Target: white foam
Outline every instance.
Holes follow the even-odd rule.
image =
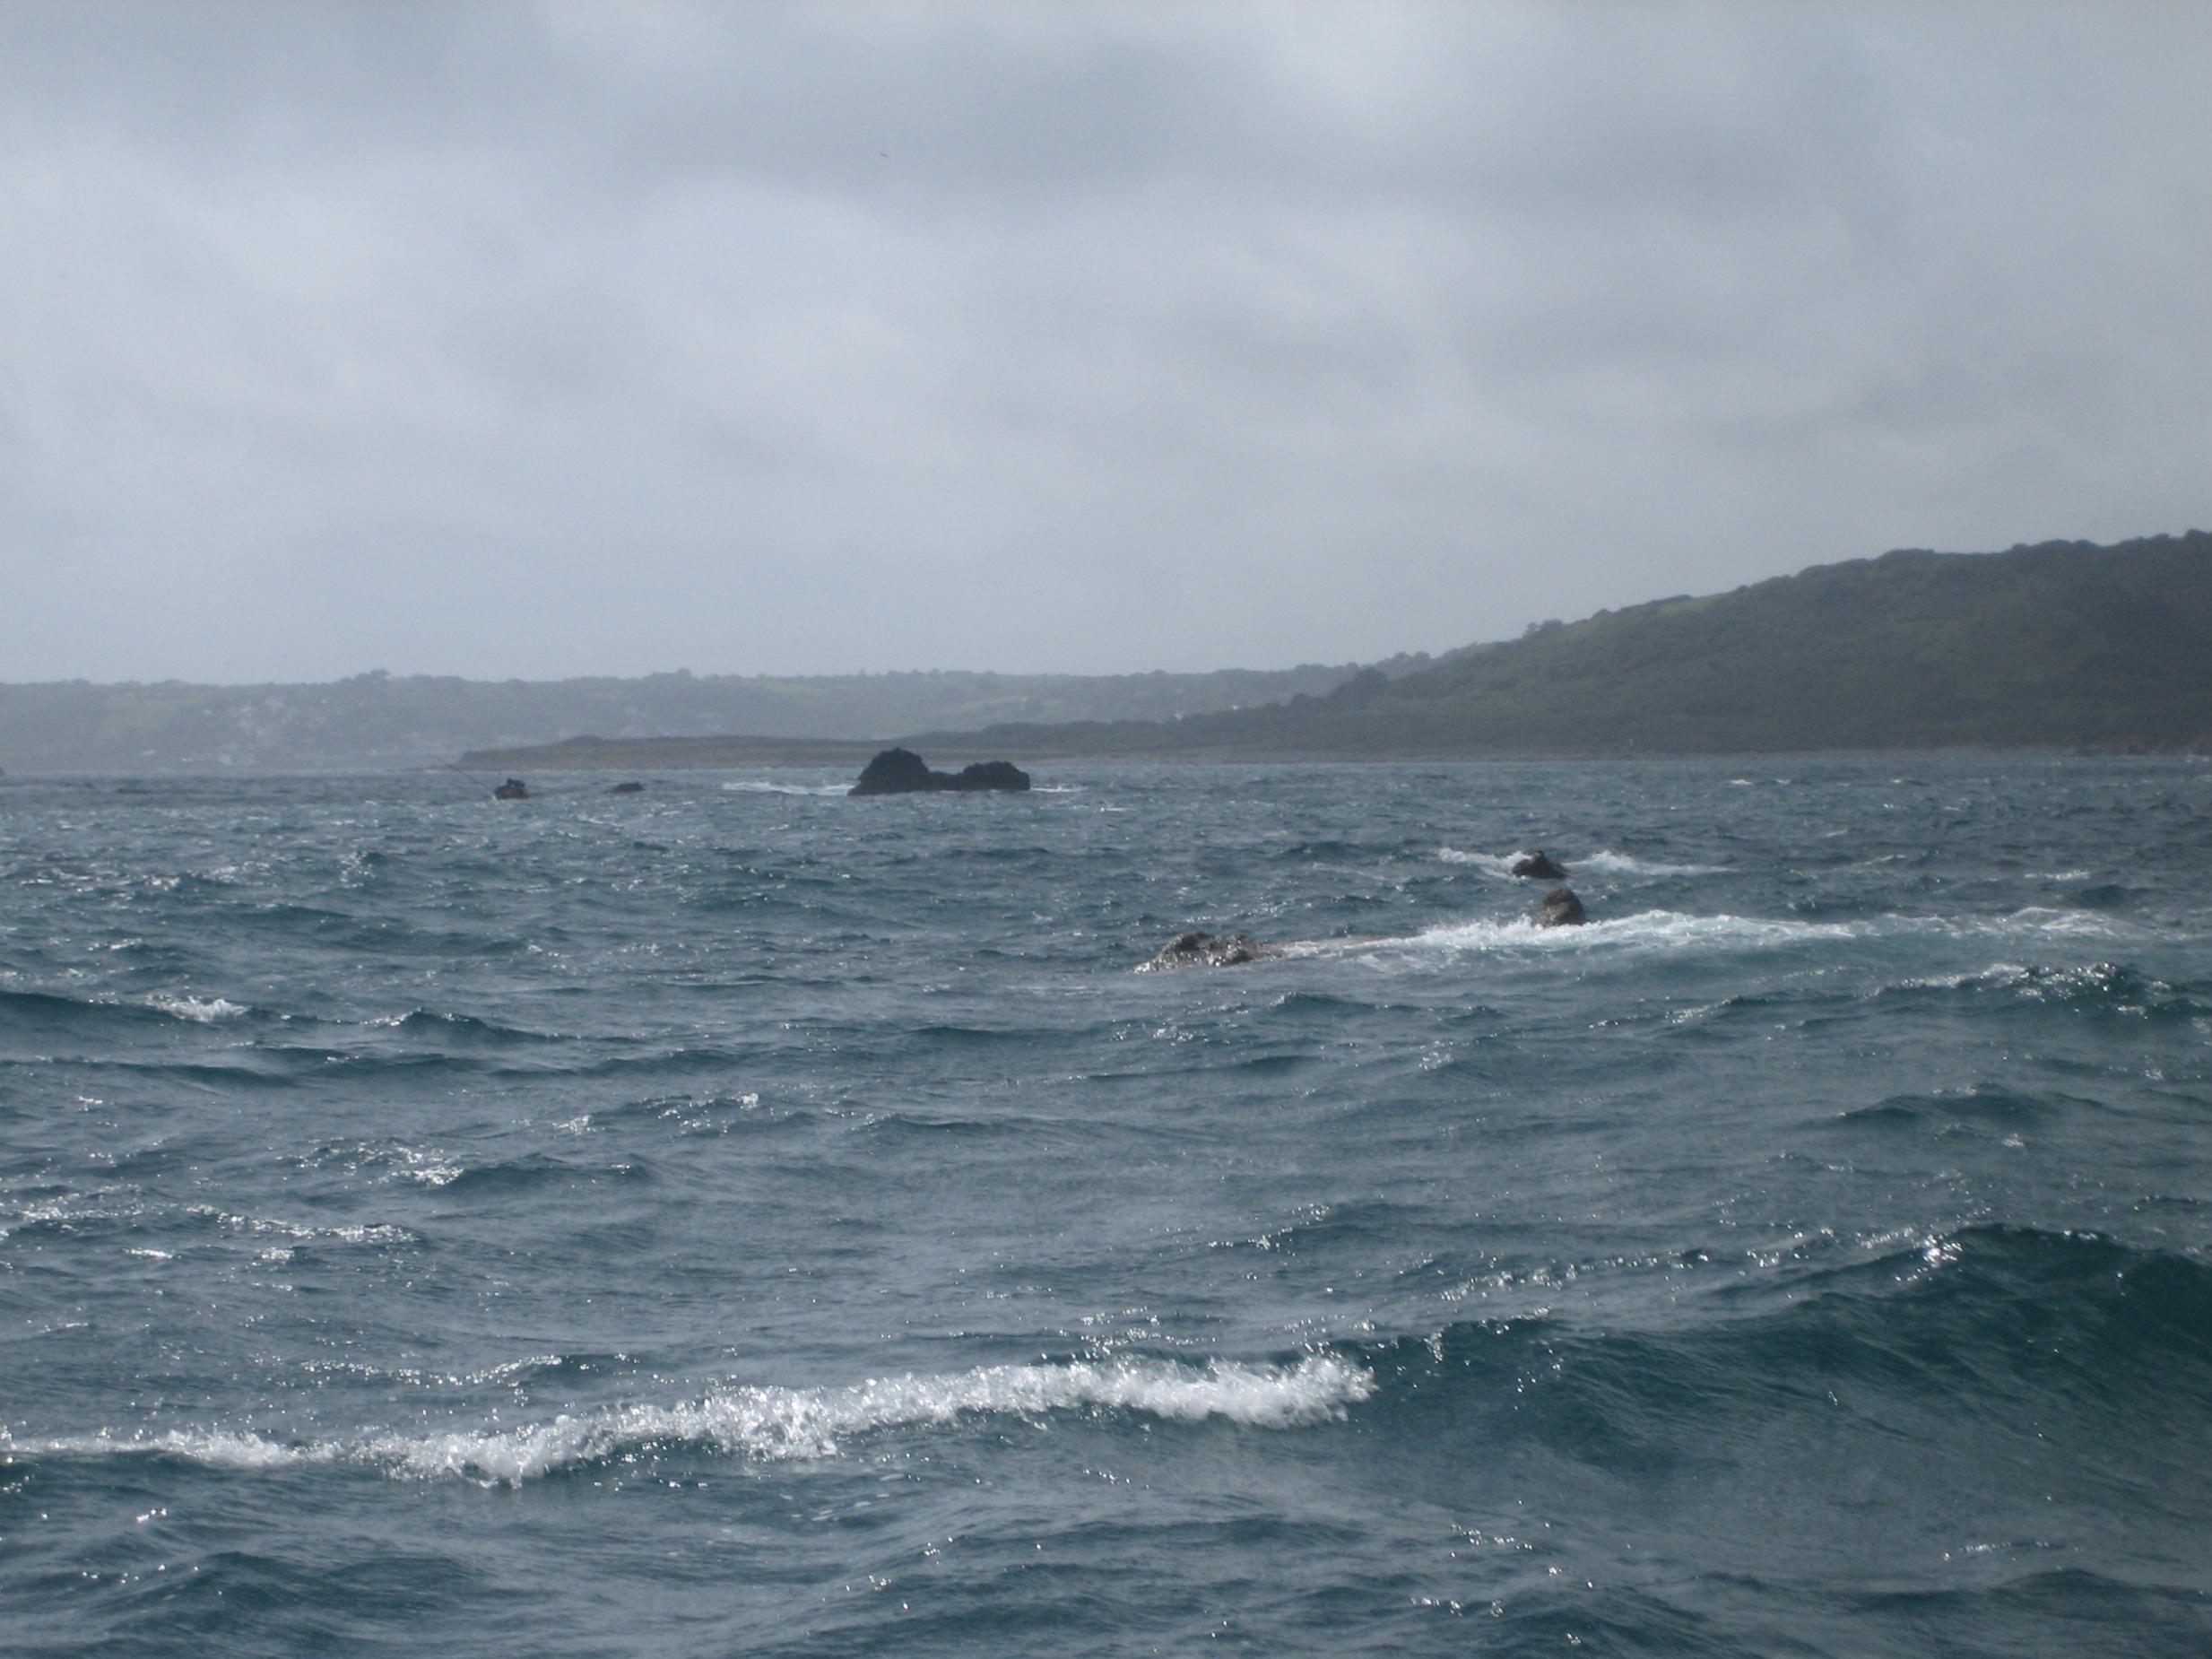
[[[278,1237],[301,1240],[323,1239],[354,1244],[397,1245],[421,1242],[421,1237],[406,1228],[393,1224],[349,1223],[332,1226],[318,1226],[272,1218],[222,1212],[210,1205],[192,1206],[186,1213],[210,1221],[226,1229],[252,1235]]]
[[[176,1018],[204,1024],[239,1017],[250,1012],[248,1007],[221,997],[204,999],[183,995],[154,994],[143,998],[145,1005]]]
[[[1898,981],[1893,988],[1899,990],[1958,990],[1972,985],[2002,986],[2025,982],[2031,977],[2029,968],[2022,965],[1997,962],[1979,970],[1969,970],[1948,975],[1912,977]]]
[[[1628,855],[1604,849],[1571,861],[1570,869],[1586,869],[1604,873],[1651,877],[1686,877],[1725,873],[1725,866],[1642,860]]]
[[[1710,949],[1727,950],[1768,948],[1817,941],[1843,941],[1861,936],[1863,930],[1855,925],[1748,917],[1731,915],[1695,916],[1661,909],[1572,926],[1539,927],[1528,917],[1447,924],[1422,931],[1403,942],[1408,947],[1460,951],[1563,952],[1617,950],[1648,951]]]
[[[1512,865],[1529,854],[1519,851],[1501,855],[1477,851],[1468,851],[1446,846],[1438,849],[1437,856],[1442,862],[1479,869],[1485,873],[1502,880],[1512,879]]]
[[[14,1439],[0,1429],[0,1453],[37,1455],[168,1455],[213,1467],[256,1470],[343,1463],[377,1468],[395,1477],[461,1479],[510,1486],[566,1468],[676,1443],[771,1462],[835,1457],[850,1437],[886,1429],[944,1424],[971,1414],[1035,1418],[1064,1411],[1132,1411],[1178,1423],[1217,1419],[1245,1427],[1283,1429],[1330,1420],[1374,1392],[1372,1373],[1346,1359],[1320,1353],[1287,1367],[1215,1362],[1201,1368],[1153,1359],[998,1366],[950,1376],[902,1376],[828,1389],[733,1386],[678,1405],[634,1403],[569,1414],[510,1429],[472,1428],[437,1432],[369,1431],[350,1438],[287,1443],[248,1429],[186,1428],[124,1436],[108,1433]]]
[[[1718,914],[1703,916],[1659,908],[1572,926],[1540,927],[1527,916],[1445,924],[1421,931],[1401,942],[1380,942],[1380,945],[1458,952],[1568,953],[1617,951],[1634,953],[1771,949],[1895,936],[2105,938],[2115,934],[2118,927],[2103,917],[2069,910],[2031,907],[2007,915],[1981,916],[1881,915],[1844,923]]]
[[[751,779],[737,779],[724,782],[721,786],[724,792],[813,796],[842,796],[850,794],[850,784],[802,785]]]

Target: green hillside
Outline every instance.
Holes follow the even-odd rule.
[[[1515,642],[1460,654],[1400,679],[1363,673],[1328,695],[1171,722],[996,727],[959,745],[1013,756],[1295,757],[1361,759],[1453,755],[1674,753],[1972,745],[2168,750],[2212,748],[2212,534],[2195,531],[2106,546],[2058,542],[1981,556],[1908,552],[1826,566],[1706,597],[1670,599],[1536,630]],[[924,734],[913,742],[949,746],[950,738]]]

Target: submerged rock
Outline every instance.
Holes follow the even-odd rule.
[[[1533,924],[1540,927],[1583,925],[1587,919],[1582,902],[1571,889],[1561,887],[1544,894],[1532,916]]]
[[[1541,849],[1521,858],[1511,866],[1510,873],[1516,877],[1555,881],[1565,881],[1567,871]]]
[[[1193,929],[1177,935],[1160,949],[1155,956],[1134,970],[1140,972],[1167,971],[1188,968],[1233,966],[1283,956],[1281,947],[1265,944],[1242,934],[1219,934]]]
[[[615,785],[609,790],[609,794],[620,795],[640,794],[644,792],[646,786],[642,782],[629,781]]]
[[[1013,791],[1028,790],[1031,786],[1029,775],[1004,760],[970,764],[956,775],[932,770],[917,754],[896,746],[879,753],[867,764],[849,795],[863,795],[928,792]]]

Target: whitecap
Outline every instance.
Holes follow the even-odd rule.
[[[809,796],[840,796],[850,795],[850,784],[802,785],[753,779],[727,780],[720,786],[724,792]]]
[[[1408,947],[1453,951],[1582,951],[1613,949],[1652,951],[1768,948],[1818,941],[1844,941],[1862,935],[1859,925],[1750,917],[1728,914],[1696,916],[1661,909],[1566,927],[1540,927],[1527,916],[1451,923],[1427,929],[1402,942]]]
[[[2101,916],[2038,906],[2003,915],[1953,916],[1890,914],[1846,922],[1823,922],[1722,914],[1698,916],[1660,908],[1571,926],[1539,927],[1529,916],[1448,923],[1423,930],[1404,940],[1374,942],[1377,946],[1462,951],[1548,952],[1722,951],[1765,949],[1903,935],[2016,938],[2024,934],[2062,938],[2112,938],[2121,929]]]
[[[31,1455],[165,1455],[214,1467],[255,1470],[338,1463],[377,1468],[394,1477],[464,1479],[487,1485],[514,1485],[574,1466],[678,1444],[768,1462],[835,1458],[849,1438],[888,1429],[943,1425],[971,1415],[1039,1418],[1065,1411],[1130,1411],[1175,1423],[1218,1420],[1245,1427],[1280,1429],[1332,1420],[1374,1393],[1374,1377],[1364,1367],[1333,1354],[1315,1354],[1289,1366],[1216,1361],[1202,1367],[1142,1359],[987,1367],[953,1376],[899,1376],[834,1388],[733,1385],[678,1404],[631,1403],[570,1413],[513,1429],[469,1428],[424,1433],[378,1429],[342,1439],[285,1441],[252,1429],[184,1428],[123,1435],[112,1432],[31,1438],[0,1436],[0,1450]]]
[[[325,1226],[221,1211],[210,1205],[195,1205],[186,1211],[187,1214],[233,1232],[299,1240],[327,1240],[352,1244],[399,1245],[421,1243],[421,1236],[403,1227],[388,1223],[346,1223]]]
[[[204,999],[188,995],[156,993],[143,998],[144,1005],[178,1019],[205,1024],[239,1017],[250,1012],[248,1007],[221,997]]]
[[[1441,862],[1479,869],[1485,873],[1502,880],[1518,879],[1512,876],[1512,865],[1531,855],[1524,850],[1501,854],[1463,850],[1447,846],[1438,848],[1437,856]]]
[[[1708,864],[1669,863],[1645,860],[1608,849],[1602,849],[1570,862],[1570,869],[1586,869],[1603,873],[1656,878],[1696,876],[1726,873],[1726,867]]]

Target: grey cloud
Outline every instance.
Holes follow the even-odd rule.
[[[488,673],[942,665],[1103,669],[1377,656],[1514,632],[1525,621],[1913,543],[1969,547],[2204,523],[2212,355],[2199,277],[2212,248],[2212,143],[2186,117],[2212,53],[2197,10],[1366,6],[1111,9],[648,6],[17,6],[0,11],[0,575],[22,616],[0,675],[316,677],[378,665]]]

